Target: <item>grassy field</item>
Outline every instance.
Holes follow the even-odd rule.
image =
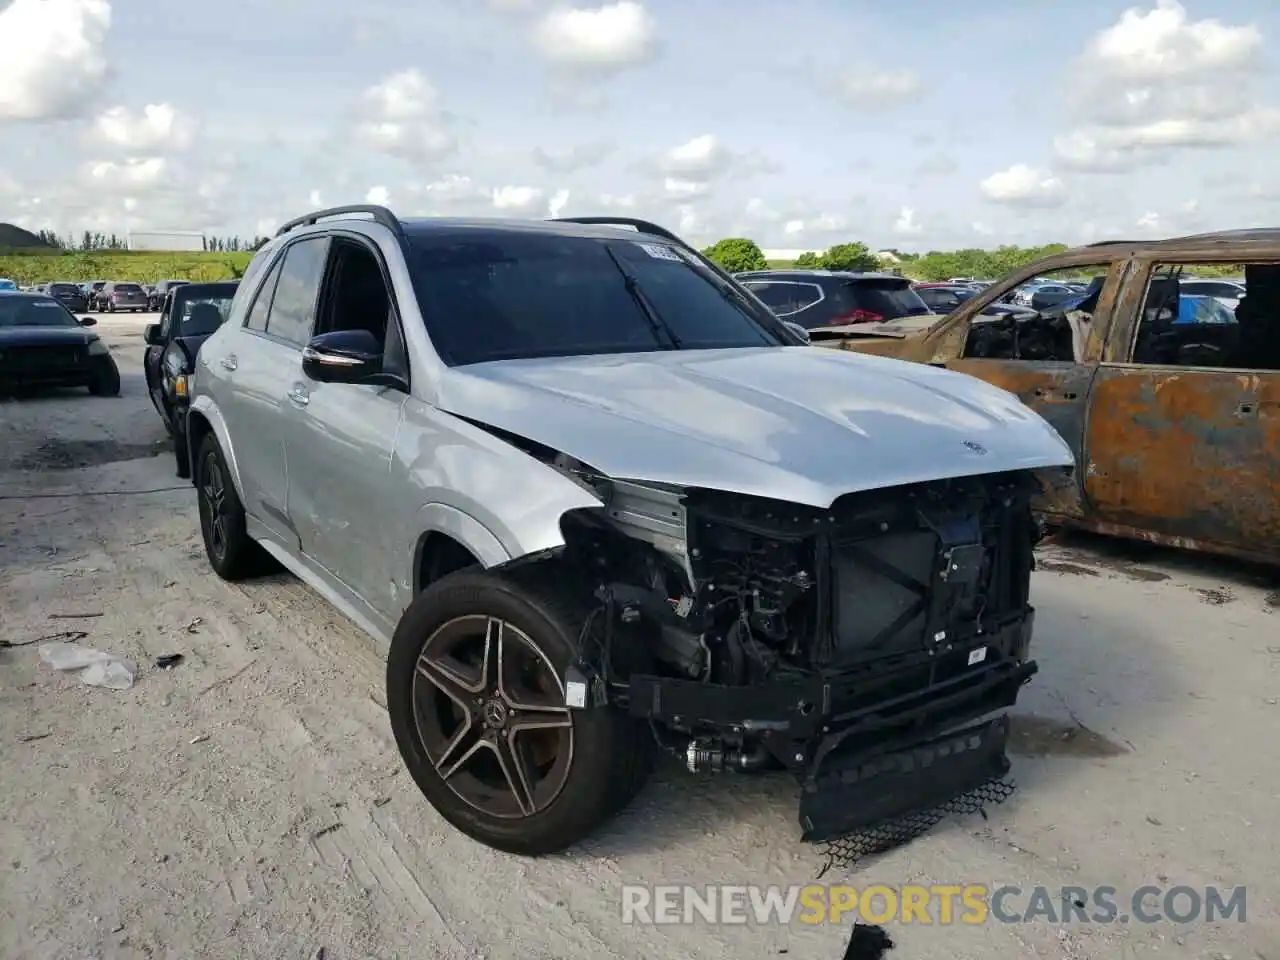
[[[152,283],[167,279],[186,279],[196,281],[207,281],[237,278],[242,275],[253,255],[249,252],[194,252],[166,253],[111,250],[109,251],[0,254],[0,276],[24,285],[60,281],[80,282],[94,280],[114,280]]]

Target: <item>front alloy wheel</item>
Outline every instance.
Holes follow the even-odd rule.
[[[397,747],[419,789],[443,818],[467,835],[500,851],[536,856],[557,852],[578,842],[625,807],[640,788],[650,768],[652,738],[649,729],[612,705],[569,709],[563,677],[578,657],[580,638],[590,627],[590,609],[578,594],[572,571],[550,566],[502,570],[465,569],[440,577],[414,598],[397,624],[387,659],[387,703]],[[626,676],[626,662],[615,662]]]
[[[424,643],[413,680],[414,711],[418,735],[434,770],[458,798],[488,816],[506,819],[532,816],[547,807],[562,791],[573,759],[573,724],[560,679],[549,659],[524,632],[500,618],[472,615],[449,620]]]

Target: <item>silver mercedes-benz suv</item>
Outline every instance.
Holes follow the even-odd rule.
[[[695,771],[789,769],[801,782],[800,822],[805,839],[827,839],[939,804],[1005,776],[1008,708],[1037,667],[1027,654],[1034,612],[1027,599],[1037,529],[1030,506],[1041,472],[1070,468],[1073,456],[1051,427],[1006,391],[943,369],[811,346],[748,291],[673,234],[647,221],[399,219],[382,206],[323,210],[289,222],[249,265],[224,323],[199,350],[186,431],[208,561],[227,580],[253,575],[269,557],[284,565],[387,648],[387,703],[400,754],[423,794],[449,823],[496,849],[535,855],[568,847],[630,802],[658,751],[669,751]]]

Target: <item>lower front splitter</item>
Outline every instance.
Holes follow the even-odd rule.
[[[799,815],[805,842],[827,842],[830,859],[846,865],[912,840],[951,813],[973,812],[1006,799],[1015,788],[1006,778],[1011,766],[1006,751],[1009,733],[1009,716],[1005,714],[898,750],[869,758],[861,756],[843,760],[837,755],[829,756],[802,792]]]

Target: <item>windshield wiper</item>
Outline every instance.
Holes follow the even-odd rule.
[[[640,309],[656,338],[661,343],[665,337],[668,342],[667,349],[681,349],[682,341],[670,326],[660,315],[644,292],[637,278],[628,271],[613,251],[606,244],[605,249],[623,277],[627,291]]]

